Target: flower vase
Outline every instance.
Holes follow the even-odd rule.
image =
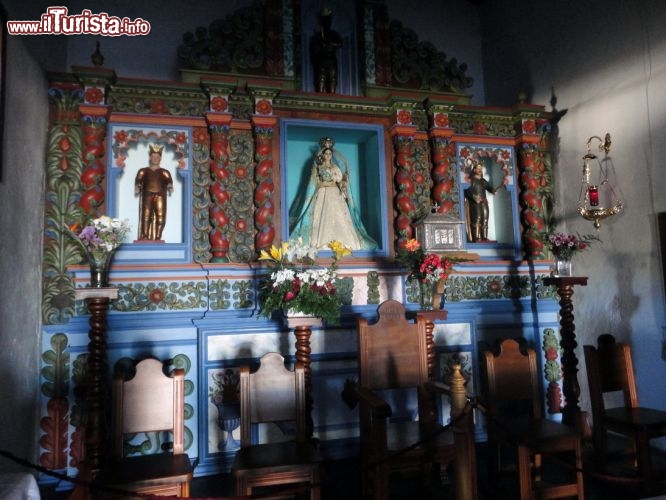
[[[323,320],[319,317],[304,313],[300,311],[292,309],[283,310],[283,316],[284,322],[288,328],[292,328],[305,326],[312,327],[319,327],[323,326]]]
[[[90,269],[90,288],[104,288],[109,286],[109,278],[110,266],[114,251],[108,252],[99,252],[95,253],[87,252],[87,256]]]
[[[560,277],[569,277],[573,275],[572,268],[572,262],[570,259],[566,259],[558,257],[555,262],[555,276]]]
[[[214,403],[218,411],[218,417],[217,421],[218,425],[225,433],[224,441],[218,442],[218,451],[236,449],[240,446],[239,445],[238,441],[232,437],[232,432],[240,426],[240,402],[222,402],[220,403]]]
[[[434,294],[437,283],[431,283],[424,281],[419,282],[420,292],[420,300],[419,302],[421,310],[434,310]]]

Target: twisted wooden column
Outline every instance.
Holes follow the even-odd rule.
[[[424,318],[426,325],[426,340],[427,354],[428,378],[433,380],[436,355],[434,337],[434,320],[445,320],[447,317],[447,311],[443,310],[421,310],[416,312],[416,316]]]
[[[453,215],[459,215],[458,189],[456,177],[456,169],[451,167],[455,164],[455,143],[450,140],[449,131],[442,131],[436,130],[431,132],[431,146],[433,162],[432,178],[434,183],[431,196],[433,201],[438,206],[437,213],[449,213]]]
[[[268,249],[272,244],[275,236],[274,213],[275,202],[273,198],[275,193],[275,187],[273,182],[274,166],[272,142],[273,138],[273,128],[276,123],[276,118],[255,116],[252,119],[255,141],[255,159],[256,163],[254,175],[256,186],[254,194],[255,213],[254,218],[256,232],[255,239],[255,250],[258,254],[262,250]]]
[[[105,156],[106,152],[105,145],[108,117],[111,110],[105,106],[80,105],[79,108],[81,125],[83,134],[83,148],[81,154],[84,166],[80,179],[83,190],[80,197],[79,204],[86,214],[94,215],[98,206],[103,205],[106,195],[104,188],[105,184],[106,170]]]
[[[394,180],[396,188],[395,205],[397,213],[395,220],[395,224],[396,234],[398,238],[397,243],[397,248],[401,248],[407,240],[413,237],[414,231],[412,224],[416,214],[416,207],[411,197],[414,191],[414,184],[412,178],[414,151],[414,142],[413,131],[408,127],[406,132],[397,132],[393,139],[394,144],[395,164],[396,171]]]
[[[118,298],[118,288],[77,288],[74,296],[78,300],[84,299],[91,316],[89,322],[89,338],[87,364],[87,375],[86,398],[87,414],[85,438],[85,466],[87,474],[92,478],[104,463],[106,435],[105,416],[105,403],[107,388],[105,379],[107,370],[106,348],[107,314],[110,300]]]
[[[209,113],[207,117],[211,140],[211,152],[210,171],[213,182],[210,187],[211,205],[209,209],[209,215],[212,228],[209,237],[211,246],[212,262],[228,262],[229,240],[228,234],[229,230],[229,222],[228,207],[231,197],[228,189],[229,175],[228,167],[230,159],[229,154],[229,127],[232,117],[229,113],[219,114]]]
[[[560,300],[560,345],[562,349],[561,359],[563,378],[563,392],[565,403],[563,410],[563,423],[582,430],[581,409],[579,405],[580,388],[577,377],[578,367],[578,360],[575,353],[576,343],[572,298],[574,285],[586,286],[588,277],[548,277],[543,280],[545,285],[552,285],[556,287]]]
[[[314,427],[312,413],[313,406],[312,387],[311,352],[310,339],[313,326],[322,326],[322,322],[319,318],[313,317],[286,317],[288,327],[294,330],[294,334],[296,339],[295,346],[296,354],[295,352],[296,361],[301,362],[304,367],[305,391],[305,401],[307,417],[307,428],[308,436],[312,438]]]
[[[523,245],[527,259],[538,258],[544,254],[543,244],[539,236],[546,226],[546,222],[544,218],[544,199],[551,198],[550,192],[544,192],[544,186],[552,186],[551,169],[551,164],[548,153],[539,150],[536,146],[525,144],[519,151],[519,167],[520,173],[518,180],[520,188],[519,193],[519,201],[521,209],[520,216],[523,229],[522,233]]]

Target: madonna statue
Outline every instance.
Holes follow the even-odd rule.
[[[363,224],[349,188],[349,174],[346,160],[343,155],[334,149],[334,140],[330,138],[323,138],[311,168],[310,178],[300,213],[290,217],[290,239],[301,237],[305,243],[323,249],[331,240],[336,240],[353,250],[371,250],[376,248],[377,244],[368,234]]]

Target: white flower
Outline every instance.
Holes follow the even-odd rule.
[[[295,273],[293,269],[281,269],[272,273],[271,278],[274,282],[274,287],[278,286],[282,283],[286,281],[293,281],[295,277]]]

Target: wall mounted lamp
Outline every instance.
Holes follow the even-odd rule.
[[[578,202],[578,212],[583,218],[594,222],[594,227],[599,231],[603,219],[617,214],[622,211],[623,205],[609,180],[609,170],[615,170],[609,153],[611,145],[611,137],[608,132],[603,140],[597,136],[590,137],[587,142],[587,152],[583,157],[584,162],[581,183],[581,189]],[[598,167],[599,174],[596,182],[591,182],[591,169],[590,160],[595,160]],[[591,152],[591,145],[594,140],[599,141],[598,150],[604,153],[604,157],[600,160],[597,155]]]

